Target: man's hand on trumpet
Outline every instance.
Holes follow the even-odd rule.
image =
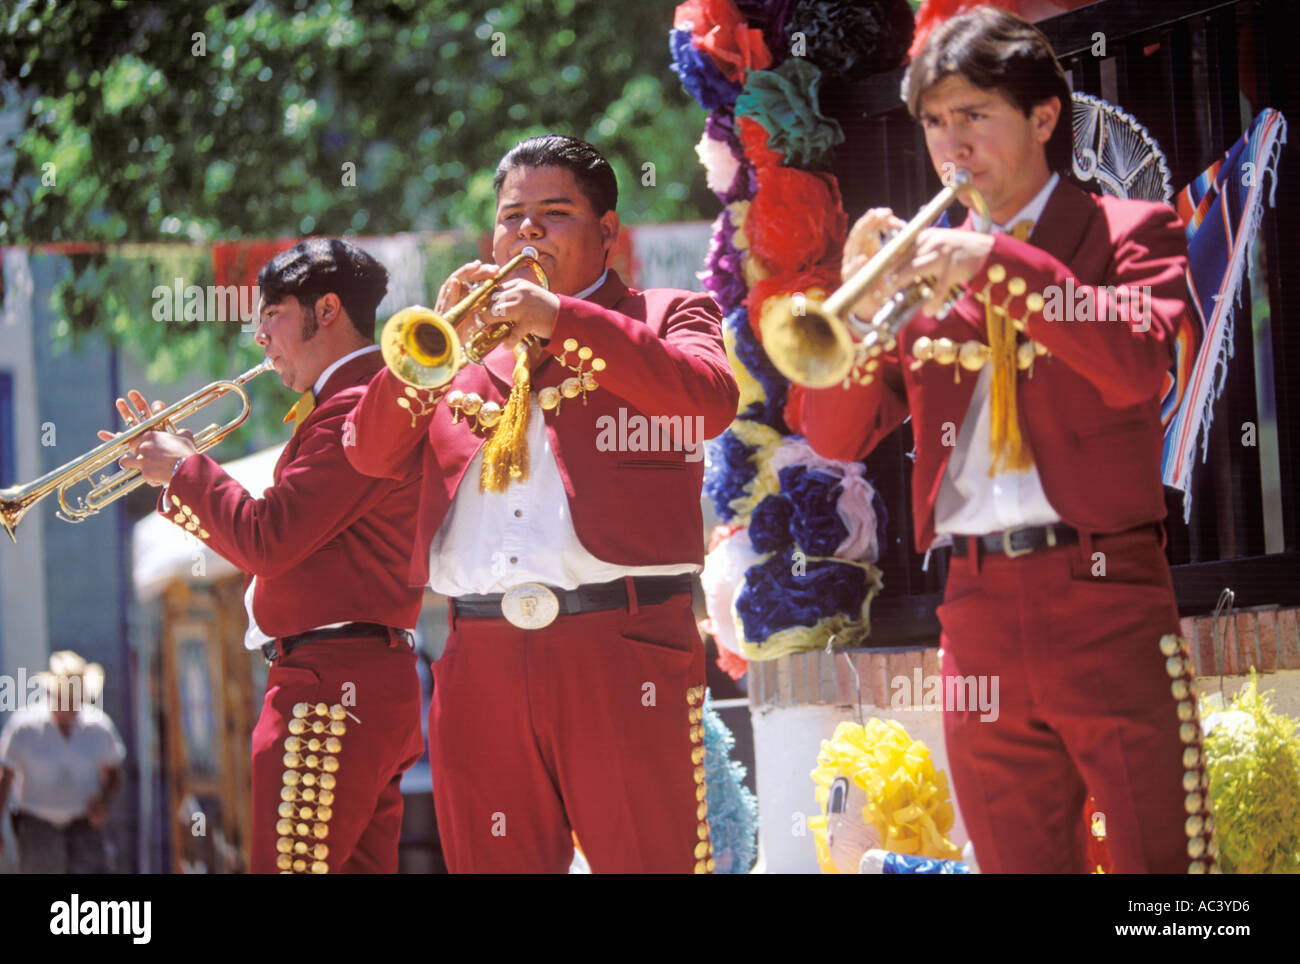
[[[897,292],[924,278],[930,280],[932,292],[920,309],[924,314],[937,315],[942,309],[952,288],[965,286],[981,268],[993,246],[993,234],[930,227],[919,234],[914,245],[901,254],[892,268],[854,304],[853,313],[861,319],[868,320]],[[843,249],[842,280],[846,281],[885,245],[888,239],[887,235],[902,228],[905,224],[886,207],[868,210],[854,225]]]
[[[119,459],[120,468],[137,469],[148,484],[156,487],[168,484],[178,461],[198,452],[191,431],[183,430],[175,433],[160,431],[147,432],[133,440],[131,444],[132,454]],[[156,400],[151,406],[140,392],[131,390],[127,399],[117,398],[116,406],[128,430],[164,408],[164,403]],[[103,442],[116,438],[116,433],[100,429],[98,436]]]
[[[561,306],[558,296],[530,280],[517,277],[506,281],[490,296],[488,302],[469,325],[484,326],[502,320],[509,321],[513,327],[502,343],[512,350],[529,334],[539,339],[549,339]],[[441,314],[452,307],[469,294],[472,285],[492,279],[499,268],[495,265],[473,261],[459,268],[448,277],[439,292],[435,310]],[[463,341],[471,332],[473,327],[463,326],[456,332]]]

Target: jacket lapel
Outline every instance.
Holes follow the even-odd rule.
[[[1030,236],[1030,242],[1066,265],[1073,264],[1090,233],[1092,220],[1097,214],[1095,203],[1087,193],[1063,178],[1048,201]]]

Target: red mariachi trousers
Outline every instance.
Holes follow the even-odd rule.
[[[959,712],[945,705],[945,740],[957,801],[984,873],[1091,872],[1086,861],[1087,829],[1081,816],[1088,792],[1097,799],[1115,872],[1187,873],[1189,860],[1184,825],[1183,752],[1176,707],[1159,642],[1163,634],[1179,632],[1179,620],[1159,529],[1153,526],[1011,558],[1001,554],[952,556],[944,604],[939,607],[946,693],[950,676],[999,678],[997,716],[971,707]]]
[[[454,873],[565,873],[572,862],[574,834],[594,873],[706,873],[712,868],[703,769],[704,652],[687,593],[657,605],[562,616],[543,629],[524,631],[501,619],[454,619],[445,652],[433,666],[434,689],[429,718],[429,740],[439,832],[449,869]]]
[[[270,669],[262,710],[252,736],[252,873],[300,872],[396,873],[403,804],[399,784],[401,774],[422,756],[421,693],[414,653],[404,638],[370,638],[311,641],[278,658]]]

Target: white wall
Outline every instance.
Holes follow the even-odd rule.
[[[46,668],[48,654],[43,555],[43,514],[49,511],[48,499],[30,511],[16,531],[17,546],[0,533],[0,647],[0,672],[14,676],[18,667],[26,667],[28,674]],[[31,309],[32,285],[25,249],[7,248],[3,253],[5,300],[0,323],[0,369],[13,375],[15,485],[33,482],[40,472],[40,423],[37,404],[36,370]]]

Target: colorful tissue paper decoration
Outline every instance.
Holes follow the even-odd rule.
[[[1206,733],[1204,744],[1205,761],[1209,776],[1219,865],[1224,873],[1300,873],[1300,737],[1295,720],[1274,710],[1269,697],[1259,693],[1254,670],[1249,683],[1236,695],[1227,709],[1215,713],[1203,699],[1201,715]]]
[[[704,756],[707,815],[716,873],[744,874],[749,872],[756,860],[758,815],[756,796],[743,783],[746,772],[744,764],[730,758],[736,744],[733,734],[713,707],[711,695],[706,691],[702,723],[704,728]]]
[[[734,616],[733,603],[747,569],[762,559],[752,548],[743,527],[717,526],[712,534],[701,577],[707,614],[700,622],[700,630],[713,637],[718,649],[717,665],[734,680],[739,680],[748,671],[748,664],[742,653]]]
[[[867,851],[862,858],[859,873],[866,874],[971,874],[971,867],[964,862],[953,860],[941,860],[897,853],[877,849]]]
[[[840,722],[830,739],[822,742],[816,768],[811,773],[822,814],[808,821],[815,839],[819,864],[824,873],[854,872],[845,867],[858,867],[852,852],[838,851],[831,823],[837,812],[852,820],[859,809],[866,833],[854,832],[850,836],[867,844],[855,859],[871,849],[947,861],[959,861],[962,853],[946,836],[953,826],[955,816],[945,772],[934,768],[929,750],[923,742],[912,740],[900,722],[871,717],[866,723]],[[839,831],[842,835],[848,827],[841,823]],[[847,794],[842,788],[847,780]]]
[[[709,186],[722,203],[700,280],[724,312],[724,339],[741,391],[737,417],[725,433],[708,444],[704,489],[727,530],[706,559],[707,626],[719,644],[719,663],[734,677],[749,659],[767,659],[828,644],[852,646],[869,636],[869,603],[882,586],[878,560],[883,512],[860,463],[831,463],[814,455],[801,438],[791,437],[784,415],[788,383],[771,364],[761,345],[762,319],[807,299],[822,299],[839,285],[839,264],[848,225],[837,180],[824,171],[844,132],[822,107],[827,82],[842,83],[899,65],[911,33],[911,12],[906,0],[690,0],[677,6],[670,41],[673,65],[688,92],[711,112],[697,149]]]
[[[912,6],[905,0],[865,3],[860,0],[801,0],[791,7],[789,18],[789,36],[802,38],[803,56],[819,66],[827,82],[847,83],[879,70],[886,64],[891,67],[901,62],[911,41],[914,27]]]
[[[674,29],[689,32],[692,45],[708,56],[713,63],[728,80],[744,84],[748,71],[765,68],[772,63],[772,57],[765,44],[761,30],[751,28],[732,0],[688,0],[675,8]]]
[[[752,117],[768,132],[770,147],[783,155],[785,163],[806,167],[822,164],[830,150],[844,141],[843,129],[837,121],[821,113],[817,90],[821,80],[821,70],[803,58],[791,58],[774,71],[754,71],[734,106],[737,117]]]

